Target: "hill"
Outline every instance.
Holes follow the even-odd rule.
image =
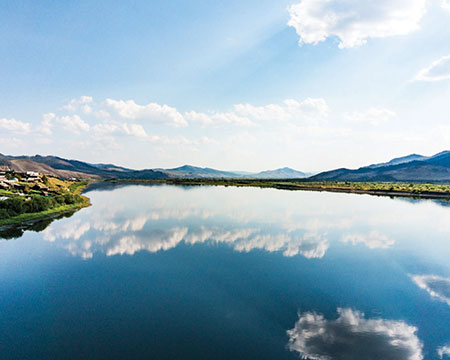
[[[186,165],[171,169],[155,169],[162,172],[166,174],[170,177],[183,178],[225,178],[242,177],[239,174],[232,172],[218,170],[210,168],[203,168],[190,165]]]
[[[54,176],[68,178],[138,179],[200,178],[241,179],[298,179],[307,178],[308,174],[287,167],[273,170],[268,170],[256,173],[228,171],[185,165],[177,168],[136,170],[109,164],[92,164],[76,160],[70,160],[55,156],[9,156],[0,154],[0,168],[8,167],[17,171],[35,171]],[[315,181],[365,181],[388,182],[450,182],[450,151],[444,151],[432,156],[413,154],[393,159],[384,163],[374,164],[356,169],[349,169],[343,168],[325,172],[309,177],[308,180]]]
[[[8,156],[0,154],[0,162],[4,166],[19,172],[26,171],[34,171],[49,175],[66,178],[95,178],[118,179],[159,179],[168,178],[168,175],[162,172],[151,170],[136,170],[128,169],[111,165],[100,164],[96,165],[83,162],[76,160],[69,160],[54,156],[42,156],[38,155],[32,156]]]
[[[204,168],[187,165],[171,169],[155,169],[166,173],[169,177],[182,178],[235,178],[258,179],[284,179],[303,178],[307,177],[307,174],[287,167],[273,170],[269,170],[256,173],[232,171],[225,171],[208,168]]]
[[[394,159],[386,163],[372,165],[354,170],[344,168],[320,173],[309,178],[309,180],[316,181],[373,181],[396,182],[400,181],[405,182],[450,182],[450,151],[445,151],[429,157],[414,154],[404,157]]]
[[[94,178],[117,179],[154,179],[177,178],[227,178],[284,179],[303,178],[307,176],[305,173],[288,168],[264,171],[258,173],[225,171],[209,168],[205,168],[189,165],[185,165],[180,167],[167,169],[152,169],[136,170],[118,166],[111,164],[92,164],[76,160],[70,160],[55,156],[43,156],[39,155],[31,156],[9,156],[0,154],[0,166],[8,167],[17,171],[34,171],[53,176],[68,178]]]
[[[373,164],[366,167],[370,168],[377,168],[385,166],[397,165],[414,161],[419,161],[428,159],[428,157],[416,154],[413,154],[409,155],[393,159],[388,162],[376,164]]]
[[[248,178],[267,179],[290,179],[305,178],[309,176],[307,175],[309,174],[286,167],[278,169],[264,171],[254,174],[247,175],[244,177]]]

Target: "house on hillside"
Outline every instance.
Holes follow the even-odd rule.
[[[7,190],[11,189],[11,185],[6,182],[5,182],[1,180],[0,181],[0,189]]]
[[[37,172],[32,171],[29,171],[25,172],[21,172],[17,174],[21,177],[22,181],[29,182],[39,181],[40,179],[40,174]]]

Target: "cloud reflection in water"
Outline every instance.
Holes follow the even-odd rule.
[[[248,191],[244,200],[239,189],[229,189],[225,192],[209,188],[198,190],[185,191],[175,187],[142,188],[130,186],[121,188],[109,193],[103,192],[95,194],[94,206],[84,210],[68,221],[53,224],[44,231],[44,238],[48,241],[56,241],[74,255],[90,259],[95,252],[109,255],[131,255],[139,251],[157,252],[172,249],[180,244],[215,243],[227,244],[235,250],[241,252],[249,252],[257,249],[270,252],[279,252],[288,257],[299,255],[309,259],[319,259],[324,257],[330,246],[327,233],[335,231],[348,231],[342,238],[342,242],[356,245],[362,243],[371,249],[378,248],[386,249],[395,244],[393,240],[375,230],[367,234],[362,231],[352,233],[348,232],[357,221],[355,213],[349,215],[334,212],[328,207],[301,206],[290,197],[283,198],[282,209],[274,207],[279,195],[287,196],[287,193],[267,192],[268,197],[261,197],[257,191]],[[214,192],[213,196],[204,198],[210,192]]]
[[[446,357],[450,358],[450,346],[443,346],[439,348],[438,349],[437,351],[439,356],[441,359],[445,359],[443,358]]]
[[[318,360],[349,360],[353,359],[378,360],[423,360],[422,349],[422,344],[416,334],[417,328],[409,325],[402,321],[379,319],[366,319],[363,313],[350,309],[338,309],[339,317],[335,320],[328,320],[322,315],[312,312],[307,312],[300,314],[294,328],[287,331],[289,338],[288,348],[292,351],[298,352],[303,359]]]
[[[446,278],[433,275],[418,275],[416,276],[412,276],[413,281],[422,289],[426,290],[430,296],[448,304],[450,307],[450,278]]]
[[[45,231],[44,238],[49,241],[61,240],[65,248],[73,255],[85,258],[91,258],[95,252],[103,253],[109,256],[126,254],[131,255],[139,251],[145,250],[153,253],[174,248],[183,242],[191,245],[205,242],[229,244],[235,250],[241,252],[249,252],[256,249],[272,252],[282,252],[284,256],[294,256],[300,254],[307,258],[322,258],[329,246],[326,236],[313,233],[293,234],[288,233],[268,234],[257,228],[228,229],[223,227],[215,226],[208,227],[185,226],[165,228],[155,226],[154,221],[146,226],[147,220],[139,218],[135,220],[126,220],[122,223],[103,223],[100,230],[96,230],[96,225],[85,222],[68,223],[63,227],[57,230],[50,228]],[[90,229],[94,232],[88,236],[89,240],[79,239]],[[72,240],[67,243],[63,240]]]
[[[349,243],[353,245],[362,244],[366,246],[370,249],[385,249],[390,247],[394,245],[395,241],[382,234],[379,231],[373,230],[368,234],[363,234],[359,233],[347,234],[343,235],[341,241],[344,243]]]

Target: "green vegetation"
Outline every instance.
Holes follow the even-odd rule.
[[[52,215],[73,211],[90,205],[89,199],[79,194],[89,183],[85,181],[74,182],[64,181],[49,177],[42,177],[42,182],[38,182],[31,184],[27,184],[22,190],[0,190],[0,197],[7,197],[7,199],[0,201],[0,226],[17,224],[37,219],[48,217]],[[47,184],[40,190],[39,185]]]
[[[68,187],[69,191],[74,194],[80,194],[83,189],[89,185],[89,182],[86,180],[82,180],[73,183]]]
[[[140,182],[166,184],[185,185],[185,186],[196,185],[233,186],[238,187],[243,186],[248,187],[273,188],[287,190],[301,190],[318,191],[341,192],[393,196],[419,197],[422,198],[443,198],[450,199],[450,185],[414,183],[396,183],[374,182],[356,182],[320,181],[314,182],[302,180],[271,180],[249,179],[162,179],[158,180],[128,180],[131,182]]]

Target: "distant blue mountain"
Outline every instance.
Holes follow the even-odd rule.
[[[292,169],[287,167],[273,170],[262,171],[258,173],[232,171],[223,171],[210,168],[203,168],[190,165],[185,165],[180,167],[169,169],[154,169],[163,172],[171,177],[194,178],[244,178],[251,179],[249,178],[270,179],[282,179],[303,178],[308,177],[306,173]]]
[[[309,178],[311,180],[348,181],[378,181],[429,182],[450,182],[450,151],[444,151],[430,157],[414,154],[399,158],[394,159],[386,163],[372,165],[354,170],[344,168],[323,172]]]
[[[300,178],[304,178],[308,176],[308,174],[303,172],[299,171],[286,167],[278,169],[264,171],[254,174],[247,175],[244,177],[249,178],[272,179],[287,179]]]
[[[109,179],[154,179],[177,178],[217,178],[268,179],[295,179],[306,178],[309,174],[289,168],[283,168],[255,173],[225,171],[188,165],[169,169],[156,169],[134,170],[110,164],[92,164],[76,160],[70,160],[54,156],[8,156],[0,154],[0,167],[14,169],[20,171],[36,171],[56,176],[67,177],[97,177]],[[323,172],[307,178],[311,180],[356,181],[365,181],[446,182],[450,183],[450,151],[444,151],[429,157],[417,154],[413,154],[393,159],[385,163],[375,164],[353,170],[344,168]]]
[[[284,179],[302,178],[308,175],[305,173],[288,168],[264,171],[259,173],[223,171],[210,168],[203,168],[190,165],[184,165],[176,168],[164,169],[152,169],[136,170],[118,166],[111,164],[92,164],[76,160],[71,160],[53,156],[43,156],[39,155],[31,156],[8,156],[0,154],[0,166],[4,168],[10,168],[19,171],[36,171],[50,175],[64,177],[74,177],[78,178],[91,177],[97,177],[109,179],[153,179],[176,178],[261,178]]]
[[[429,157],[424,156],[416,154],[412,154],[403,157],[395,158],[389,161],[384,163],[374,164],[367,166],[369,168],[377,168],[385,166],[397,165],[410,162],[413,161],[419,161],[428,159]]]

